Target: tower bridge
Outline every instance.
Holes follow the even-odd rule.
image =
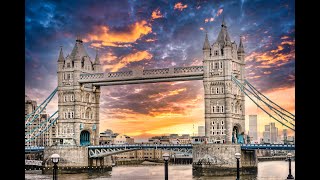
[[[245,121],[245,96],[249,97],[258,107],[267,113],[278,122],[294,130],[294,124],[295,116],[270,100],[251,85],[245,78],[245,52],[241,37],[238,45],[235,41],[232,42],[228,33],[226,24],[223,20],[216,42],[210,44],[207,33],[203,45],[203,66],[175,67],[155,69],[136,68],[128,71],[103,73],[98,52],[93,60],[87,53],[81,39],[77,38],[72,52],[65,57],[61,46],[58,61],[58,67],[57,71],[58,81],[58,88],[33,112],[25,117],[26,128],[49,102],[56,93],[58,94],[58,111],[46,121],[26,134],[26,142],[32,140],[46,131],[55,124],[56,133],[54,138],[57,143],[55,147],[44,147],[44,153],[45,159],[55,152],[63,155],[64,160],[61,166],[86,166],[89,162],[90,157],[101,157],[108,154],[117,153],[114,148],[98,147],[99,141],[99,115],[101,86],[107,86],[135,84],[179,81],[202,80],[204,88],[205,134],[208,140],[209,145],[195,145],[184,149],[192,148],[194,160],[203,162],[201,158],[209,156],[213,159],[219,159],[223,162],[229,162],[224,165],[229,168],[235,166],[227,157],[236,150],[243,152],[250,151],[263,146],[244,145]],[[271,115],[253,99],[265,104],[275,115]],[[243,153],[245,157],[249,156],[255,158],[254,153]],[[247,167],[256,167],[255,160]],[[269,148],[280,148],[270,144]],[[121,147],[118,151],[128,150]],[[227,146],[215,146],[214,143]],[[225,147],[225,151],[221,151],[220,147]],[[204,155],[203,149],[207,149]],[[188,149],[185,153],[191,153]],[[131,147],[134,149],[139,147]]]

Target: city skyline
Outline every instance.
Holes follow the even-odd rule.
[[[77,35],[81,37],[92,60],[95,56],[95,51],[98,47],[101,62],[105,72],[124,71],[139,66],[143,66],[147,69],[181,66],[202,65],[202,48],[206,30],[208,33],[210,44],[214,42],[220,29],[223,15],[232,41],[239,43],[239,38],[242,34],[246,53],[246,75],[248,80],[268,97],[292,113],[295,113],[294,94],[295,71],[294,2],[290,1],[269,1],[249,2],[243,1],[213,2],[197,1],[193,2],[181,1],[169,1],[136,3],[131,1],[103,2],[95,1],[88,6],[88,2],[61,2],[57,4],[53,1],[42,2],[36,1],[32,3],[26,3],[26,94],[32,99],[40,103],[44,100],[57,85],[56,71],[60,45],[63,46],[64,55],[70,54]],[[100,131],[107,129],[112,129],[118,132],[124,132],[130,136],[142,138],[158,135],[175,133],[182,134],[193,134],[193,128],[204,124],[204,117],[203,86],[201,81],[180,82],[102,87],[100,110]],[[248,130],[248,114],[258,114],[258,133],[271,120],[246,97],[246,130]],[[56,96],[46,109],[50,114],[57,109],[57,99]],[[76,8],[70,11],[70,7]],[[293,133],[288,131],[289,135]]]

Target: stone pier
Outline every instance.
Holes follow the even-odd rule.
[[[76,173],[96,171],[102,172],[105,171],[112,171],[112,162],[110,156],[106,157],[96,158],[89,158],[88,153],[88,148],[79,146],[54,146],[50,147],[46,147],[44,150],[43,171],[41,172],[44,174],[51,174],[53,171],[53,164],[50,158],[52,154],[60,154],[60,160],[58,164],[58,173]]]
[[[226,144],[201,144],[197,145],[193,145],[193,176],[211,176],[236,175],[237,169],[237,162],[235,158],[235,153],[241,153],[240,164],[240,174],[244,175],[249,174],[253,174],[257,173],[257,163],[258,163],[256,154],[254,150],[241,150],[240,145]]]

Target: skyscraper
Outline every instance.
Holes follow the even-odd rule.
[[[252,137],[251,141],[255,141],[258,140],[257,129],[257,115],[249,115],[249,135],[251,139]]]
[[[266,143],[271,143],[270,140],[271,139],[270,134],[270,125],[265,125],[265,131],[263,133],[263,142]]]
[[[272,144],[277,142],[278,133],[278,129],[279,128],[275,127],[275,123],[273,122],[271,123],[270,124],[270,134],[271,132],[270,137],[271,137],[270,140]]]

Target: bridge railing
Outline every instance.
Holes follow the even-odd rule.
[[[192,66],[188,67],[176,67],[172,68],[152,69],[145,69],[147,70],[141,69],[135,69],[131,71],[116,72],[100,73],[88,73],[80,74],[80,81],[92,80],[111,79],[116,78],[114,79],[141,77],[139,76],[145,77],[149,77],[151,78],[156,76],[169,75],[175,75],[179,77],[180,76],[188,75],[199,74],[203,73],[203,66]]]

